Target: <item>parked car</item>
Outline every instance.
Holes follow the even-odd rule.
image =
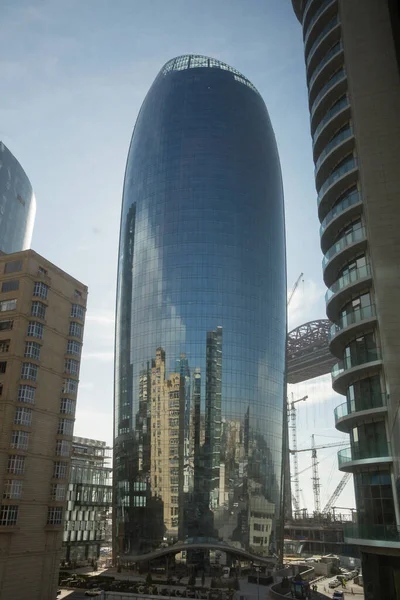
[[[102,592],[103,591],[99,588],[95,588],[85,591],[85,596],[89,596],[93,597],[96,596],[100,596]]]
[[[344,600],[344,592],[342,591],[335,591],[333,595],[332,600]]]
[[[334,579],[329,582],[329,588],[335,588],[339,586],[340,584],[339,580],[338,579]]]

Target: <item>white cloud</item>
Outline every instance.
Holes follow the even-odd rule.
[[[323,283],[317,283],[310,279],[305,278],[299,283],[298,287],[293,296],[288,311],[288,329],[289,331],[302,324],[320,318],[326,318],[324,314],[324,299],[326,288]]]
[[[108,445],[112,445],[113,434],[112,430],[113,426],[111,413],[107,412],[91,411],[80,409],[78,404],[76,416],[76,420],[74,430],[74,435],[87,438],[91,436],[95,439],[105,441]]]
[[[293,395],[293,399],[298,399],[308,395],[307,403],[308,405],[314,403],[325,403],[331,400],[338,400],[337,404],[344,400],[342,396],[338,395],[332,388],[331,378],[330,374],[326,374],[326,375],[309,380],[300,383],[288,385],[288,393],[289,403],[292,399],[292,393]]]
[[[87,314],[86,318],[86,322],[94,323],[98,325],[106,326],[110,326],[110,325],[114,326],[115,322],[115,317],[114,312],[108,311],[100,311],[98,312],[92,312]]]
[[[113,361],[114,357],[114,352],[89,352],[83,354],[83,359],[88,360],[96,360],[102,362],[106,362]]]

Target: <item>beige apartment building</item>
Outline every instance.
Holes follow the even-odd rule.
[[[10,254],[0,254],[0,499],[0,598],[6,600],[51,600],[55,598],[62,541],[63,519],[69,473],[71,449],[87,295],[88,288],[31,250]]]
[[[349,434],[349,447],[338,452],[339,470],[353,475],[357,510],[356,522],[344,525],[344,542],[360,548],[366,599],[400,598],[400,322],[399,315],[400,293],[400,8],[398,0],[292,0],[295,13],[302,25],[306,73],[321,242],[323,278],[327,287],[326,312],[333,325],[330,332],[330,351],[339,360],[332,370],[332,384],[335,391],[343,395],[343,401],[335,410],[336,429]]]
[[[183,436],[184,390],[179,373],[171,373],[166,379],[165,364],[165,351],[158,347],[152,371],[151,402],[151,487],[152,495],[162,499],[164,519],[167,536],[178,537],[179,519],[183,486]]]

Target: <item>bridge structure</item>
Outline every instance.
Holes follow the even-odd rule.
[[[329,335],[331,324],[329,320],[325,319],[319,319],[303,324],[289,332],[287,338],[287,383],[294,384],[302,382],[329,373],[337,360],[330,352],[329,347]]]

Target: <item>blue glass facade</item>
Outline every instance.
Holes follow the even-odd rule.
[[[265,556],[274,550],[276,539],[275,521],[279,510],[286,327],[286,281],[283,192],[278,152],[267,110],[259,93],[243,75],[216,60],[197,56],[183,56],[164,65],[144,100],[134,129],[125,173],[119,252],[116,329],[114,467],[115,548],[118,555],[144,553],[174,541],[195,538],[219,539]]]
[[[0,251],[6,253],[16,252],[30,248],[36,210],[36,202],[32,187],[28,178],[18,161],[2,142],[0,142]]]

